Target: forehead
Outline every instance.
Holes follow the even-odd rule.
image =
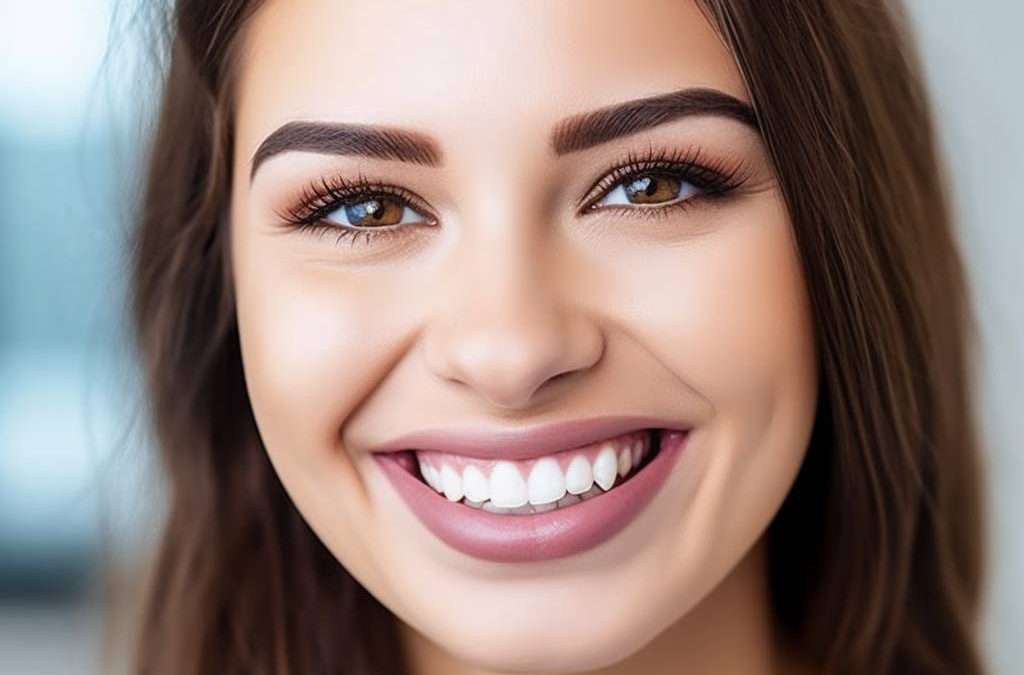
[[[484,137],[493,144],[543,143],[540,137],[561,117],[612,103],[692,86],[710,86],[747,100],[741,77],[724,45],[695,3],[677,0],[515,0],[372,0],[270,0],[250,20],[242,37],[236,126],[239,149],[249,154],[270,131],[293,119],[319,119],[396,125],[424,130],[439,138],[448,153],[461,143],[476,147]]]

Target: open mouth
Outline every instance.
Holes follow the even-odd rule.
[[[485,459],[433,450],[404,450],[400,463],[410,473],[440,496],[469,508],[505,515],[527,515],[565,509],[616,490],[629,481],[657,456],[661,445],[662,429],[642,429],[586,445],[527,459]]]
[[[633,428],[616,436],[566,449],[551,449],[554,443],[545,443],[550,452],[534,452],[513,444],[504,451],[495,443],[482,447],[456,439],[451,451],[388,448],[373,453],[374,460],[406,505],[427,529],[454,549],[471,556],[492,562],[532,562],[578,554],[615,537],[646,508],[667,480],[688,442],[689,428]],[[424,439],[435,447],[444,445],[424,435]]]

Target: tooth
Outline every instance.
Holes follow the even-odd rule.
[[[597,485],[594,485],[591,489],[586,492],[578,496],[585,501],[593,498],[603,493],[601,488]]]
[[[459,501],[463,496],[462,480],[452,467],[443,463],[440,474],[444,495],[451,501]]]
[[[528,504],[524,504],[517,507],[502,507],[494,505],[490,500],[481,504],[481,509],[488,512],[498,514],[507,514],[526,515],[531,514],[534,507]]]
[[[489,499],[481,505],[481,509],[488,512],[493,513],[506,513],[507,509],[495,506]]]
[[[582,501],[581,497],[574,494],[568,494],[558,501],[556,505],[560,508],[573,505]]]
[[[528,479],[528,499],[531,504],[546,504],[555,502],[565,494],[565,479],[556,459],[545,457],[535,462]]]
[[[463,503],[472,508],[480,509],[485,502],[481,501],[474,501],[467,498],[463,500]]]
[[[429,463],[428,463],[420,457],[418,455],[417,459],[420,470],[421,475],[426,483],[432,487],[433,487],[432,479],[430,474],[431,470]]]
[[[427,484],[437,492],[441,492],[442,488],[439,474],[433,466],[429,464],[425,464],[424,478],[427,482]]]
[[[618,459],[618,472],[620,477],[625,477],[629,472],[632,466],[631,457],[631,451],[629,447],[625,447],[620,452]]]
[[[483,502],[489,499],[490,493],[486,476],[475,466],[469,465],[464,469],[463,476],[463,490],[467,499],[478,502]]]
[[[618,464],[614,448],[610,444],[604,446],[598,455],[594,463],[593,472],[595,482],[605,491],[609,490],[615,482]]]
[[[573,458],[568,467],[565,478],[566,488],[569,493],[575,495],[585,492],[591,488],[593,484],[593,475],[590,463],[584,455],[578,455]]]
[[[532,505],[532,509],[534,513],[541,513],[553,510],[557,508],[556,503],[552,502],[550,503],[540,504],[536,504]]]
[[[490,501],[496,506],[510,508],[521,506],[528,502],[527,486],[516,466],[509,461],[497,461],[492,469],[489,482]]]
[[[637,440],[639,441],[635,441],[632,447],[632,464],[635,468],[635,466],[639,465],[641,457],[643,445],[642,441]]]
[[[644,437],[642,446],[641,457],[644,458],[651,454],[656,448],[657,441],[653,432]]]

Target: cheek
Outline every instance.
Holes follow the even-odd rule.
[[[779,200],[767,200],[733,212],[707,236],[693,241],[660,264],[655,258],[647,272],[669,280],[673,291],[651,295],[642,322],[647,340],[664,363],[705,406],[704,419],[694,434],[694,475],[701,475],[681,531],[716,535],[679,540],[673,556],[682,569],[702,569],[706,586],[712,585],[762,533],[790,489],[805,453],[815,414],[818,390],[817,360],[810,308],[789,220]]]
[[[311,528],[344,562],[349,572],[386,595],[377,564],[371,558],[373,533],[379,529],[365,482],[341,442],[341,430],[358,405],[382,383],[404,343],[394,337],[408,332],[390,322],[409,316],[401,312],[381,312],[380,307],[400,305],[395,285],[381,286],[379,275],[371,284],[367,278],[281,250],[282,238],[235,235],[233,263],[240,342],[246,386],[256,422],[268,456],[285,488]]]
[[[244,234],[235,236],[234,271],[239,332],[246,386],[260,434],[270,458],[285,486],[315,528],[322,522],[347,529],[349,520],[329,517],[339,510],[366,510],[366,492],[350,456],[341,446],[341,430],[354,409],[386,377],[390,362],[387,357],[391,346],[401,346],[391,337],[400,333],[400,328],[386,323],[404,314],[379,310],[393,302],[391,290],[380,285],[380,280],[343,272],[339,267],[313,262],[286,249],[290,242],[280,238]],[[322,509],[325,517],[316,516]]]
[[[633,285],[631,295],[642,300],[636,304],[634,320],[665,365],[679,377],[682,384],[707,403],[708,415],[719,423],[729,418],[750,427],[766,427],[782,406],[806,407],[806,399],[816,397],[816,358],[808,300],[789,221],[778,199],[764,198],[745,207],[732,210],[714,230],[679,247],[649,256],[636,282],[648,291]]]

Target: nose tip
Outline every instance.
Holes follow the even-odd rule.
[[[534,403],[538,392],[549,381],[591,368],[600,360],[604,348],[603,339],[597,327],[583,315],[563,313],[553,306],[535,305],[529,309],[493,306],[462,313],[442,329],[435,330],[425,345],[429,367],[438,377],[462,384],[476,392],[493,406],[508,409],[522,409]]]

